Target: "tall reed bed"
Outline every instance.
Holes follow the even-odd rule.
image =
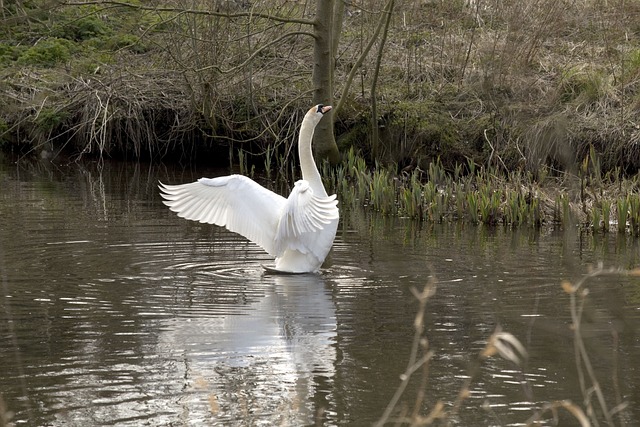
[[[353,148],[344,154],[343,162],[334,168],[325,163],[322,172],[328,191],[338,193],[342,209],[362,207],[384,214],[437,223],[459,221],[490,226],[529,227],[537,228],[545,224],[563,227],[579,227],[596,232],[608,232],[611,227],[621,232],[640,236],[640,187],[635,179],[615,178],[590,175],[580,177],[580,189],[572,192],[569,176],[551,178],[546,174],[541,174],[536,178],[531,174],[518,171],[506,173],[475,164],[470,160],[447,171],[439,159],[431,162],[426,170],[415,168],[409,171],[398,171],[395,165],[382,165],[376,162],[372,167]],[[600,169],[593,167],[594,173]]]
[[[425,221],[438,222],[459,220],[490,225],[502,224],[511,225],[540,225],[539,203],[535,197],[529,198],[522,194],[521,188],[528,185],[518,174],[508,177],[501,177],[471,162],[465,165],[457,165],[451,173],[445,169],[439,159],[431,163],[426,171],[416,168],[411,171],[398,173],[394,166],[386,166],[376,163],[373,167],[369,167],[363,157],[351,149],[345,154],[343,162],[338,167],[330,167],[325,164],[323,168],[323,175],[329,191],[338,193],[344,208],[363,206],[386,215],[395,215]],[[517,184],[507,184],[517,178]]]

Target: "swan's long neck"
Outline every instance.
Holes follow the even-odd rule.
[[[300,165],[302,172],[302,178],[309,182],[311,188],[316,195],[328,196],[324,188],[321,177],[313,157],[312,148],[312,142],[315,126],[313,118],[307,115],[305,117],[301,126],[299,137],[298,146]]]

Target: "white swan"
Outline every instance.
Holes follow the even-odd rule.
[[[219,225],[240,234],[262,247],[266,252],[275,257],[275,270],[286,273],[304,273],[315,272],[320,268],[332,245],[336,233],[339,216],[336,195],[328,196],[313,157],[311,145],[314,129],[325,113],[332,107],[320,105],[311,108],[305,115],[300,130],[298,148],[302,179],[297,181],[289,197],[285,198],[269,190],[247,177],[240,175],[233,175],[214,178],[201,178],[196,182],[179,185],[159,184],[164,203],[181,218]]]

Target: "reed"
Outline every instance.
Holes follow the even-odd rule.
[[[334,192],[338,194],[343,200],[352,201],[354,200],[353,188],[350,184],[348,178],[347,180],[345,169],[342,165],[338,165],[333,171]]]
[[[320,166],[320,173],[323,184],[326,190],[329,194],[337,192],[338,184],[338,177],[337,170],[330,165],[329,162],[324,161]]]
[[[609,197],[603,192],[597,197],[592,211],[581,221],[570,200],[570,188],[552,199],[544,199],[544,193],[537,189],[537,181],[533,174],[516,171],[503,175],[494,169],[476,165],[471,159],[467,161],[466,168],[475,174],[463,174],[464,166],[457,164],[449,174],[438,158],[429,165],[426,174],[418,168],[409,173],[398,174],[395,166],[385,166],[378,163],[370,169],[363,157],[351,147],[345,154],[342,163],[335,167],[323,162],[321,171],[327,190],[338,194],[343,208],[367,207],[387,215],[399,215],[427,222],[464,221],[473,224],[497,225],[501,223],[507,226],[540,228],[547,218],[567,229],[579,221],[593,231],[609,232],[612,210],[617,210],[618,232],[626,232],[626,223],[630,222],[629,232],[640,236],[640,195],[635,193],[616,199]],[[622,190],[637,188],[638,184],[634,178],[618,184]],[[238,151],[241,171],[247,171],[247,156],[245,152]],[[592,181],[603,183],[610,178],[599,176],[596,171],[594,176],[582,180],[584,184]],[[592,153],[583,164],[597,171],[598,164]],[[592,197],[587,183],[581,193],[582,207],[586,207],[584,197]],[[288,176],[295,179],[295,168],[292,164]],[[548,206],[548,212],[544,211],[543,206]]]
[[[571,328],[573,336],[576,361],[581,380],[580,384],[585,406],[585,412],[590,418],[589,420],[583,413],[584,421],[580,425],[601,425],[601,423],[608,425],[616,425],[613,421],[615,415],[620,408],[620,401],[616,407],[611,407],[604,392],[597,377],[597,371],[591,360],[592,356],[589,352],[582,333],[582,329],[585,300],[589,294],[588,283],[593,278],[606,275],[625,275],[638,276],[640,271],[636,270],[606,269],[600,264],[574,283],[563,281],[561,287],[570,297]]]
[[[598,186],[598,189],[601,189],[603,179],[602,174],[602,169],[601,165],[600,158],[597,154],[595,148],[592,143],[589,148],[589,160],[590,172],[589,176],[592,183]]]
[[[355,151],[356,150],[351,146],[345,155],[345,160],[344,160],[346,171],[346,175],[350,177],[356,177],[360,174],[368,172],[365,158]]]
[[[528,214],[529,224],[533,227],[538,228],[542,226],[543,220],[543,214],[540,205],[540,199],[536,197],[533,197],[530,202],[528,206],[529,206],[529,210]]]
[[[438,399],[430,406],[426,405],[426,394],[419,391],[414,398],[401,403],[410,382],[419,382],[424,390],[430,378],[430,363],[437,351],[431,347],[427,334],[427,304],[437,291],[436,279],[432,278],[422,289],[410,288],[418,303],[418,309],[413,321],[413,336],[409,346],[407,367],[399,376],[399,384],[374,426],[381,427],[389,424],[418,426],[437,425],[453,425],[459,423],[459,414],[466,402],[469,403],[474,383],[481,380],[484,365],[492,358],[499,357],[509,362],[509,370],[515,369],[524,375],[524,367],[529,357],[527,349],[516,336],[498,327],[487,337],[485,345],[471,360],[464,380],[455,399],[448,406]],[[580,380],[581,402],[573,403],[568,400],[557,400],[539,405],[521,424],[531,426],[544,424],[545,419],[558,419],[559,411],[564,410],[576,423],[566,421],[572,425],[588,426],[607,425],[627,425],[623,422],[630,414],[628,405],[622,402],[619,395],[609,396],[601,385],[601,376],[611,369],[593,363],[593,355],[586,341],[583,326],[587,320],[584,316],[590,286],[597,286],[596,279],[603,276],[640,276],[640,270],[605,269],[601,264],[591,269],[576,282],[563,281],[558,288],[558,293],[563,292],[569,295],[568,307],[572,339],[566,342],[573,347],[576,367]],[[619,416],[620,424],[614,421]]]
[[[444,184],[446,181],[446,172],[443,166],[439,157],[435,161],[430,163],[428,169],[428,177],[430,182],[434,182],[436,184]]]
[[[465,217],[465,199],[464,186],[459,183],[454,183],[454,189],[455,195],[454,197],[455,201],[455,205],[456,219],[461,220]]]
[[[524,224],[527,213],[527,207],[524,199],[519,192],[507,192],[505,198],[505,206],[504,223],[511,226],[519,226]]]
[[[630,231],[633,236],[637,236],[640,235],[640,196],[637,194],[629,194],[627,197],[628,202],[629,214]]]
[[[355,175],[356,189],[356,198],[364,203],[368,201],[370,193],[371,183],[372,178],[371,174],[365,171],[360,172]]]
[[[356,171],[358,170],[356,167],[356,163],[359,157],[356,154],[355,150],[352,145],[348,150],[343,157],[343,163],[345,168],[347,172],[350,176],[354,176]]]
[[[264,157],[264,165],[263,165],[267,179],[271,181],[272,175],[272,156],[273,154],[271,146],[267,146],[266,151]]]
[[[411,174],[410,181],[401,188],[401,196],[400,200],[402,205],[401,210],[404,214],[411,218],[419,219],[423,219],[423,198],[422,185],[419,180],[417,172],[415,172]]]
[[[602,213],[602,231],[604,232],[608,232],[611,219],[611,213],[612,201],[608,200],[603,200],[601,201]]]
[[[454,168],[453,180],[454,182],[458,182],[461,179],[462,175],[463,166],[461,164],[457,163],[456,164]]]
[[[473,176],[472,177],[476,175],[476,166],[475,161],[471,158],[467,158],[467,166],[469,174],[469,176]]]
[[[446,210],[446,201],[445,193],[440,194],[436,194],[429,206],[427,215],[431,222],[436,222],[441,223],[444,219],[444,213]]]
[[[443,222],[448,211],[450,211],[451,199],[452,198],[451,191],[445,191],[441,193],[440,192],[438,197],[440,202],[434,207],[438,208],[435,210],[436,218],[436,222]]]
[[[480,213],[480,219],[483,224],[488,225],[497,225],[500,212],[500,205],[502,196],[500,191],[492,191],[489,187],[485,187],[480,193],[478,200],[478,209]]]
[[[466,198],[467,204],[467,212],[469,220],[472,224],[478,224],[479,222],[478,200],[478,196],[476,192],[472,192],[467,194]]]
[[[602,228],[601,225],[602,218],[601,217],[602,212],[601,209],[595,208],[591,210],[591,227],[594,232],[599,230]]]
[[[395,189],[388,170],[380,167],[377,167],[373,172],[370,183],[370,198],[372,206],[375,210],[387,215],[395,213],[397,210]]]
[[[626,233],[626,227],[628,216],[629,210],[628,197],[623,197],[618,199],[616,203],[617,209],[617,227],[618,233]]]

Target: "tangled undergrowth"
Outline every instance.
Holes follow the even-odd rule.
[[[342,106],[335,123],[341,152],[354,148],[369,162],[425,170],[438,159],[449,171],[471,159],[476,165],[535,174],[557,169],[573,174],[592,148],[598,155],[602,171],[632,176],[640,165],[640,128],[635,117],[640,106],[639,6],[637,2],[561,1],[504,2],[464,1],[449,2],[396,0],[384,48],[359,59],[371,39],[385,7],[377,2],[363,0],[345,4],[334,70],[335,97]],[[115,1],[55,2],[3,1],[0,31],[0,144],[5,151],[118,157],[191,160],[206,153],[222,164],[231,148],[257,154],[283,150],[283,143],[295,139],[299,113],[309,107],[311,44],[300,21],[314,17],[314,5],[291,2],[159,2]],[[378,117],[371,118],[372,95],[376,97]],[[280,16],[281,22],[260,19],[262,15]],[[380,138],[374,142],[371,130],[375,124]],[[353,85],[346,91],[347,76],[353,76]]]

